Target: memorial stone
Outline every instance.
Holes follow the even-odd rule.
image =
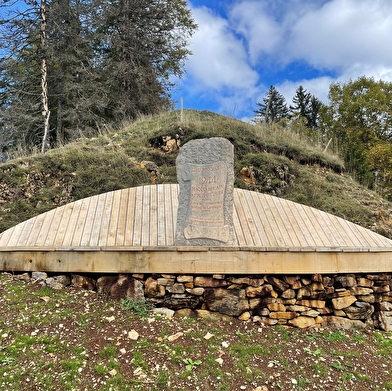
[[[234,147],[226,138],[215,138],[191,140],[182,147],[176,160],[177,176],[180,188],[175,244],[179,245],[200,246],[215,246],[232,245],[234,238],[233,222],[234,156]]]

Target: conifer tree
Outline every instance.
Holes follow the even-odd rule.
[[[255,103],[259,108],[253,111],[256,113],[255,122],[275,123],[285,118],[289,118],[289,111],[287,107],[286,101],[283,95],[279,93],[277,89],[271,85],[265,96],[262,100],[264,101]]]

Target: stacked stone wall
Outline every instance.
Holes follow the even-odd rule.
[[[31,278],[55,289],[61,289],[67,285],[82,289],[95,290],[99,293],[118,299],[122,298],[137,301],[145,301],[159,308],[165,308],[180,316],[209,317],[221,319],[230,319],[234,317],[244,321],[251,321],[268,325],[286,325],[300,328],[313,327],[335,327],[341,329],[357,329],[374,328],[392,332],[392,273],[314,275],[274,275],[256,276],[210,275],[126,274],[103,276],[98,278],[80,275],[48,277],[46,273],[33,272]],[[30,279],[26,272],[22,277]]]
[[[287,325],[301,328],[325,325],[346,329],[359,328],[374,328],[392,331],[392,273],[381,274],[289,275],[243,276],[221,275],[204,276],[196,275],[175,275],[159,274],[149,275],[139,274],[102,277],[96,281],[97,291],[112,296],[146,301],[152,303],[157,307],[165,307],[176,311],[178,315],[203,316],[208,313],[238,318],[245,321],[259,322],[268,325]]]

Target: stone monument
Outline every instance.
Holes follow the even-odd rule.
[[[204,246],[215,246],[232,245],[234,240],[233,218],[234,160],[234,147],[227,139],[216,137],[212,138],[191,140],[182,147],[176,160],[177,176],[180,188],[176,230],[175,245]]]

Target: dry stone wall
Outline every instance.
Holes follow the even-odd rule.
[[[48,277],[46,273],[33,271],[31,278],[26,272],[20,277],[27,280],[32,279],[53,289],[61,289],[68,285],[81,289],[93,290],[118,299],[122,298],[137,301],[144,301],[169,310],[178,316],[206,317],[218,319],[229,319],[236,317],[244,321],[251,321],[268,325],[286,325],[300,328],[315,327],[334,327],[340,329],[357,329],[374,328],[392,332],[392,273],[373,274],[299,275],[234,276],[230,275],[215,275],[209,276],[191,275],[143,274],[125,274],[105,276],[97,278],[80,275]]]
[[[134,300],[144,300],[158,307],[164,307],[175,311],[177,315],[204,317],[208,314],[212,316],[235,317],[245,321],[259,322],[268,325],[286,325],[301,328],[327,326],[348,329],[376,328],[392,332],[392,273],[379,274],[293,275],[240,276],[224,275],[201,276],[197,275],[135,274],[100,277],[96,282],[96,290],[116,298],[126,298]],[[94,283],[86,282],[82,276],[73,276],[73,284],[82,287],[93,286]]]

